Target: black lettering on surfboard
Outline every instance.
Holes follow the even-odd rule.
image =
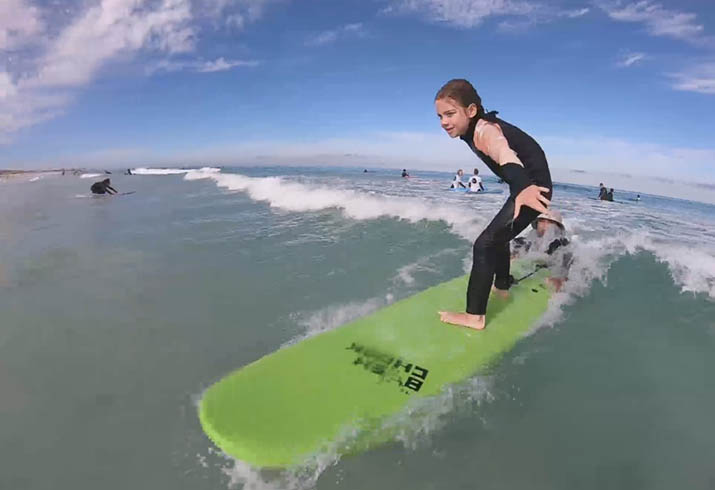
[[[347,349],[357,353],[352,365],[364,367],[362,368],[380,377],[380,382],[395,383],[403,393],[408,394],[419,391],[423,385],[428,375],[429,370],[420,366],[397,357],[380,351],[376,349],[353,342]]]

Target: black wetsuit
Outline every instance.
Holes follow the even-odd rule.
[[[110,185],[103,182],[96,182],[92,184],[90,189],[93,194],[111,194],[110,190],[117,194],[117,191]]]
[[[514,220],[515,196],[511,194],[501,209],[473,244],[473,263],[467,291],[467,313],[480,315],[485,314],[492,283],[499,289],[507,290],[510,285],[510,254],[509,243],[537,217],[539,212],[526,206],[521,207],[518,217]],[[552,195],[552,183],[547,161],[544,152],[535,140],[522,130],[496,117],[496,112],[491,112],[482,116],[485,120],[498,124],[511,149],[516,153],[532,183],[550,189],[545,195],[550,200]],[[467,134],[461,137],[489,168],[500,178],[506,180],[500,165],[490,157],[476,148],[474,144],[474,133],[478,118],[471,121]]]

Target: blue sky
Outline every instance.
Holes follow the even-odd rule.
[[[447,170],[476,162],[463,143],[449,139],[439,127],[432,103],[435,92],[450,78],[463,77],[473,82],[486,106],[538,138],[554,168],[660,176],[695,182],[715,182],[715,3],[702,1],[369,0],[365,1],[214,0],[112,0],[66,1],[3,0],[0,6],[0,168],[256,163],[345,164],[440,169]]]

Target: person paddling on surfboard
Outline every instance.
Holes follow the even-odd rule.
[[[530,224],[541,213],[546,213],[552,193],[552,183],[547,161],[544,152],[535,140],[523,131],[497,117],[497,111],[486,113],[482,105],[480,96],[469,81],[462,79],[453,79],[443,86],[435,96],[435,108],[442,127],[450,137],[463,139],[470,148],[494,173],[509,185],[510,195],[506,202],[475,242],[473,248],[473,263],[468,285],[466,312],[438,312],[442,322],[478,329],[485,329],[487,302],[493,284],[496,293],[504,297],[508,296],[510,261],[509,242]]]
[[[93,194],[112,194],[112,193],[116,194],[117,192],[110,184],[110,179],[108,178],[100,182],[96,182],[92,185],[90,189]]]

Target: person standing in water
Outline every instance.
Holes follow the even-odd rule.
[[[406,169],[403,169],[402,172],[401,176],[404,178],[408,178],[410,177]]]
[[[461,177],[462,177],[464,173],[462,169],[459,169],[456,174],[451,184],[450,188],[453,189],[462,188],[466,188],[467,186],[461,181]]]
[[[535,140],[520,129],[496,117],[496,112],[485,112],[479,95],[469,81],[462,79],[453,79],[443,86],[435,96],[435,108],[442,127],[450,137],[462,139],[479,158],[499,177],[509,185],[510,194],[505,204],[475,241],[473,248],[473,262],[467,290],[466,312],[439,312],[441,321],[480,330],[485,328],[487,303],[493,284],[497,293],[504,297],[508,296],[510,281],[510,255],[509,242],[530,224],[541,213],[546,213],[552,193],[552,183],[549,168],[544,152]]]
[[[479,170],[475,167],[474,174],[469,178],[468,184],[470,192],[480,192],[485,190],[485,189],[482,183],[482,179],[478,176]]]

